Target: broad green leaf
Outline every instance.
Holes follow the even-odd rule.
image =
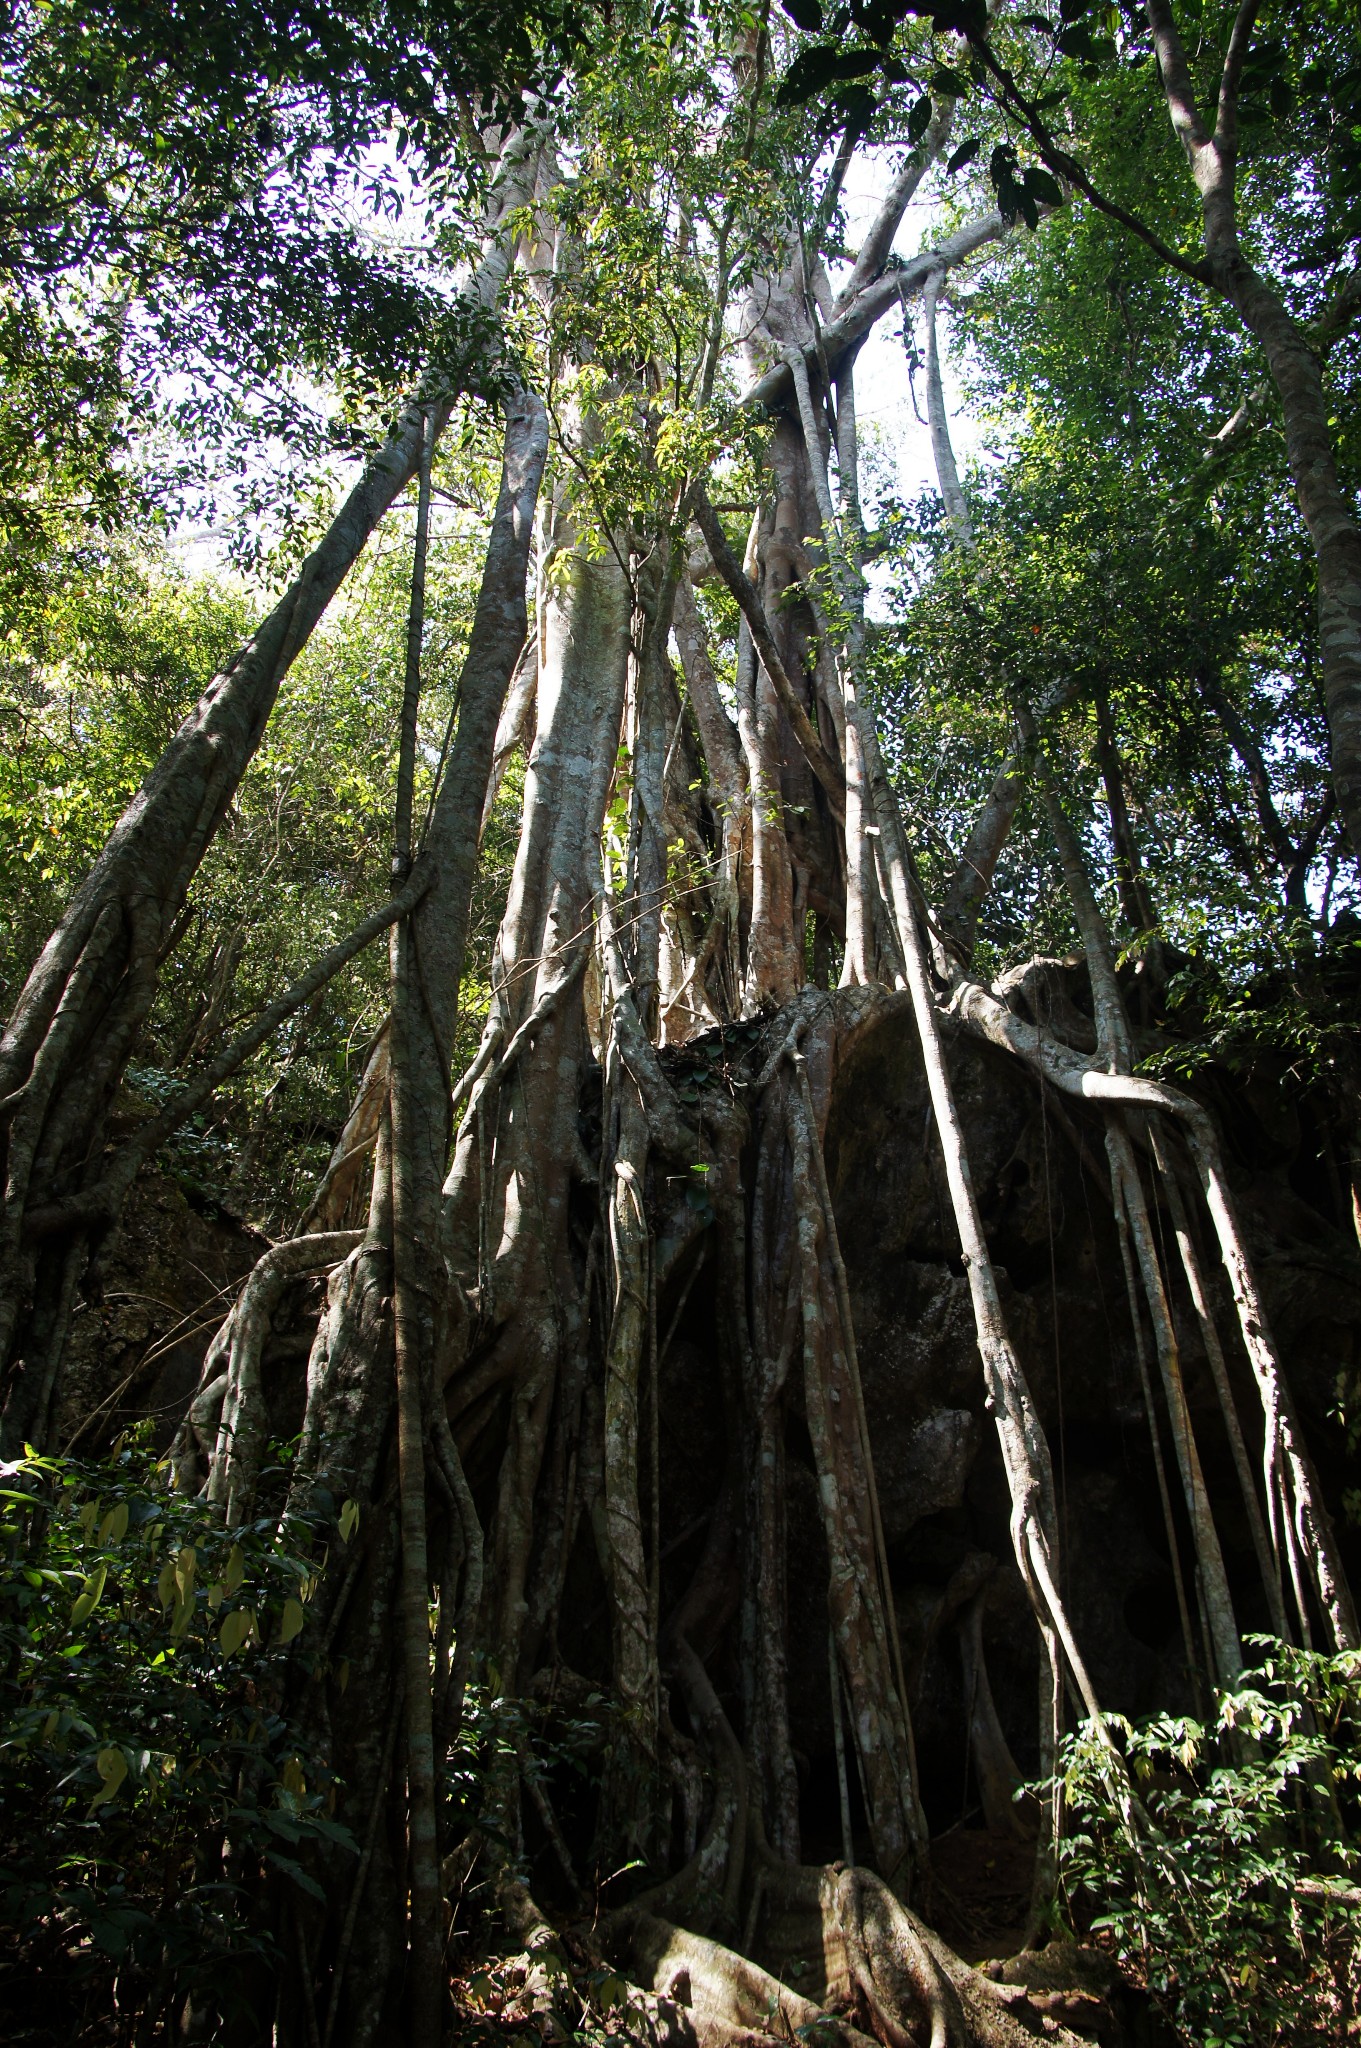
[[[85,1581],[81,1592],[73,1606],[70,1619],[72,1627],[79,1627],[85,1622],[98,1604],[107,1578],[107,1566],[101,1562]]]
[[[219,1644],[225,1656],[230,1657],[236,1654],[245,1644],[253,1631],[255,1618],[253,1612],[245,1607],[232,1610],[224,1619],[219,1630]]]
[[[127,1761],[121,1749],[111,1747],[100,1750],[96,1759],[96,1769],[104,1787],[91,1802],[88,1811],[92,1813],[112,1799],[128,1775]]]
[[[289,1598],[285,1603],[281,1621],[276,1640],[281,1645],[286,1644],[295,1638],[302,1628],[305,1617],[303,1605],[295,1598]]]

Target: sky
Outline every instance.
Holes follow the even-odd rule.
[[[924,416],[919,421],[913,409],[902,333],[903,315],[890,312],[876,325],[858,357],[856,375],[857,422],[863,432],[872,426],[895,475],[899,497],[910,499],[925,485],[935,486],[935,472],[928,430],[924,422],[925,401],[924,376],[917,373],[917,397]],[[848,245],[855,248],[872,219],[897,164],[891,152],[877,151],[856,159],[844,195]],[[949,356],[950,320],[943,308],[937,320],[943,367],[942,378],[956,459],[962,473],[979,447],[979,431],[959,387]],[[940,210],[932,200],[920,196],[909,204],[894,245],[899,256],[911,256],[930,243]],[[917,319],[919,348],[922,344],[919,301],[909,301],[908,317]]]

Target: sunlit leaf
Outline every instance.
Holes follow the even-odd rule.
[[[73,1606],[70,1619],[72,1627],[80,1627],[97,1606],[103,1592],[107,1576],[107,1566],[101,1562],[84,1582],[83,1587]]]
[[[106,1748],[99,1751],[96,1760],[96,1769],[104,1787],[93,1799],[88,1810],[92,1813],[112,1800],[128,1775],[127,1761],[121,1749]]]

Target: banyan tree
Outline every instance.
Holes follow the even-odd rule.
[[[525,1953],[521,2016],[550,2039],[559,1941],[583,1943],[630,1987],[620,2029],[708,2044],[808,2029],[842,2043],[1014,2044],[1072,2020],[968,1965],[943,1938],[940,1838],[967,1808],[1024,1863],[1024,1945],[1046,1925],[1064,1816],[1052,1782],[1063,1730],[1087,1721],[1136,1836],[1143,1809],[1102,1711],[1122,1704],[1128,1627],[1102,1619],[1092,1574],[1124,1524],[1075,1479],[1088,1444],[1127,1442],[1159,1558],[1162,1705],[1235,1685],[1248,1629],[1331,1652],[1361,1645],[1343,1557],[1300,1413],[1240,1158],[1225,1136],[1235,1103],[1148,1062],[1175,965],[1139,846],[1144,814],[1104,697],[1095,698],[1105,802],[1099,830],[1068,769],[1064,720],[1088,686],[1065,655],[1045,680],[983,646],[993,704],[974,811],[948,845],[895,724],[880,570],[902,538],[871,475],[887,357],[866,346],[901,329],[935,467],[938,552],[984,612],[996,577],[952,443],[944,337],[1019,247],[1083,206],[1148,246],[1134,208],[1097,190],[1007,43],[1006,10],[933,9],[896,23],[800,3],[801,41],[767,10],[597,26],[580,67],[519,97],[463,94],[461,143],[480,211],[445,279],[460,345],[431,360],[289,585],[173,735],[14,995],[0,1055],[5,1180],[0,1245],[4,1455],[60,1447],[72,1338],[158,1150],[362,954],[386,948],[386,1006],[322,1177],[225,1306],[172,1430],[165,1484],[204,1500],[227,1529],[307,1514],[318,1556],[284,1710],[325,1758],[349,1845],[308,1850],[305,1887],[237,1870],[280,1957],[235,2010],[182,2018],[192,2037],[342,2047],[449,2038],[470,1925]],[[284,680],[377,533],[402,562],[406,631],[386,900],[131,1121],[119,1093]],[[1204,202],[1205,250],[1172,249],[1263,343],[1319,579],[1323,689],[1338,774],[1330,828],[1349,831],[1360,543],[1331,462],[1298,326],[1245,256],[1232,218],[1236,108],[1253,8],[1212,53],[1183,54],[1172,8],[1148,7],[1175,142]],[[500,440],[500,474],[443,749],[420,738],[440,523],[457,496],[472,422]],[[999,945],[991,902],[1021,815],[1078,944],[1064,959]],[[490,937],[474,929],[480,846],[509,788],[518,833]],[[474,951],[485,1014],[465,1015]]]

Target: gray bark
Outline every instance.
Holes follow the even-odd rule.
[[[1339,479],[1321,360],[1308,337],[1243,250],[1237,216],[1238,84],[1258,11],[1256,0],[1246,0],[1237,12],[1222,72],[1213,131],[1200,111],[1170,0],[1148,0],[1147,8],[1172,125],[1184,149],[1201,202],[1207,273],[1261,347],[1281,403],[1287,460],[1317,561],[1320,653],[1332,748],[1332,780],[1355,855],[1361,855],[1361,529]]]

